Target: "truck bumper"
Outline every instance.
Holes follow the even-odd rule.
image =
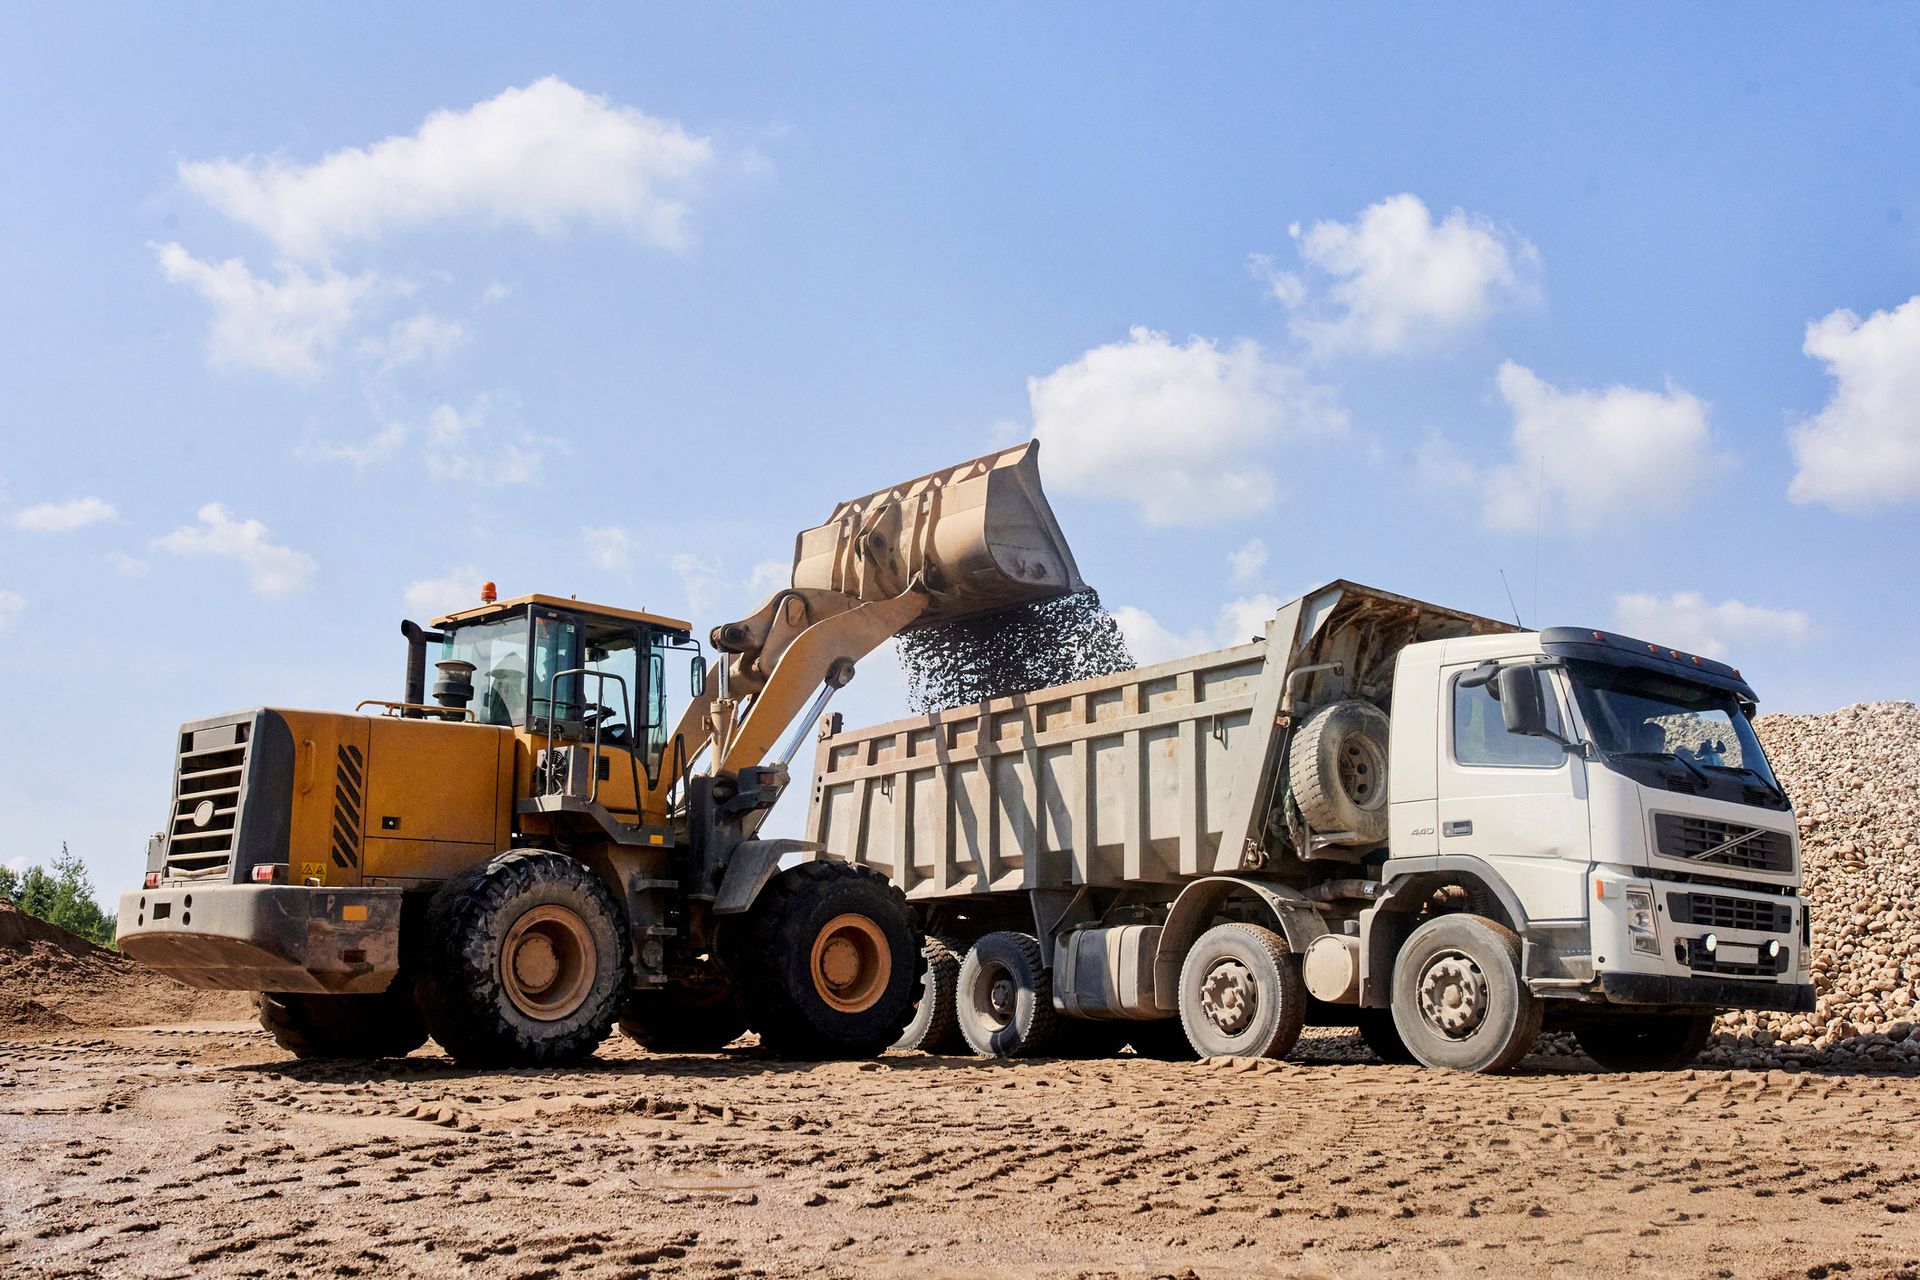
[[[1610,972],[1600,976],[1601,993],[1609,1003],[1631,1005],[1703,1009],[1748,1009],[1760,1011],[1811,1012],[1815,1007],[1814,987],[1805,985],[1774,982]]]
[[[339,889],[278,886],[176,884],[123,894],[118,910],[118,945],[124,953],[184,984],[196,988],[368,995],[386,990],[398,972],[402,891],[396,887]]]

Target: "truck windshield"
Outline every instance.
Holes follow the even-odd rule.
[[[1730,692],[1640,669],[1588,661],[1569,662],[1577,700],[1595,743],[1609,759],[1649,763],[1670,783],[1666,768],[1670,762],[1703,786],[1673,789],[1695,789],[1753,803],[1749,788],[1764,795],[1768,804],[1784,799],[1744,709]]]

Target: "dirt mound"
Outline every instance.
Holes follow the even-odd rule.
[[[195,991],[145,968],[128,958],[0,902],[0,1035],[199,1019],[231,1019],[251,1016],[251,1001],[244,993]]]

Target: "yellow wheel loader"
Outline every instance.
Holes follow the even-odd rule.
[[[653,1049],[714,1050],[751,1028],[771,1050],[795,1057],[872,1056],[897,1039],[919,995],[922,935],[887,878],[825,857],[816,845],[757,837],[802,739],[859,660],[904,627],[1060,596],[1082,585],[1042,490],[1031,443],[839,504],[828,521],[797,536],[791,580],[750,616],[711,631],[718,658],[710,674],[687,621],[548,595],[492,598],[424,626],[406,621],[407,675],[400,701],[363,703],[351,714],[266,707],[183,724],[166,827],[150,841],[144,887],[121,898],[118,941],[125,953],[194,987],[257,991],[263,1025],[303,1058],[403,1055],[431,1036],[462,1063],[548,1064],[586,1057],[616,1025]],[[691,650],[692,698],[676,718],[668,712],[667,651]]]

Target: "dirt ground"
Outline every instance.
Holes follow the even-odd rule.
[[[1920,1275],[1920,1080],[1912,1076],[1733,1071],[1606,1077],[1546,1058],[1507,1078],[1472,1078],[1360,1061],[1350,1037],[1311,1032],[1292,1063],[1168,1064],[1131,1058],[998,1064],[914,1055],[821,1066],[768,1062],[743,1049],[715,1056],[651,1056],[616,1038],[584,1068],[472,1073],[428,1048],[401,1062],[325,1066],[294,1063],[251,1025],[228,1021],[61,1033],[14,1029],[0,1043],[0,1274],[265,1275],[1135,1276],[1572,1275],[1875,1277]]]

